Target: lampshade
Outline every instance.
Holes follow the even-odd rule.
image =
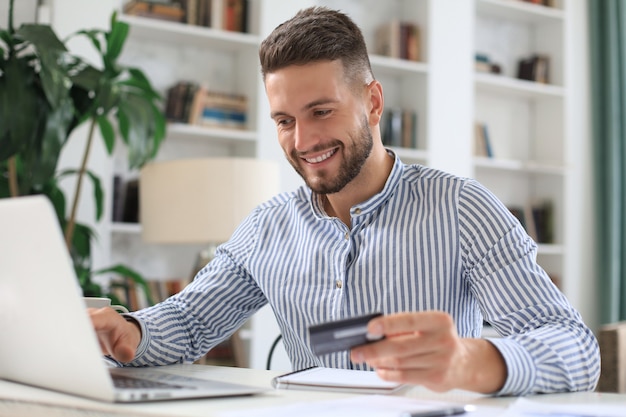
[[[197,158],[148,163],[140,171],[140,219],[142,226],[142,239],[149,243],[220,243],[228,240],[235,229],[254,207],[275,195],[278,190],[278,165],[272,162],[249,158]]]

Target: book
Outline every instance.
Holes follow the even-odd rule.
[[[246,97],[242,95],[209,91],[200,89],[202,95],[193,98],[194,103],[188,119],[190,123],[203,126],[244,129],[247,122],[247,101]]]
[[[490,58],[487,54],[481,53],[476,53],[474,59],[474,68],[476,72],[488,73],[495,74],[502,74],[502,68],[500,64],[492,62]]]
[[[535,225],[536,235],[536,241],[539,243],[554,243],[553,220],[553,207],[550,201],[545,201],[534,205],[531,208],[533,221]]]
[[[340,369],[321,367],[312,367],[280,375],[272,379],[272,387],[279,389],[325,390],[341,392],[348,392],[366,394],[389,394],[397,391],[405,386],[404,384],[382,380],[375,372],[371,371]]]
[[[482,125],[484,145],[485,146],[486,154],[487,157],[492,158],[494,157],[494,154],[489,133],[488,125],[484,122]]]
[[[524,216],[524,222],[526,229],[528,235],[536,242],[538,242],[538,238],[537,231],[533,214],[533,208],[531,204],[527,203],[523,210]]]
[[[417,113],[410,109],[395,108],[391,107],[386,109],[382,116],[380,124],[381,128],[381,138],[384,145],[392,147],[401,147],[411,149],[418,149],[417,126]]]
[[[409,22],[402,22],[395,19],[379,26],[376,30],[376,41],[374,47],[374,53],[385,56],[413,61],[419,61],[421,57],[421,50],[420,46],[421,42],[420,35],[420,31],[418,26]]]
[[[597,389],[601,392],[626,392],[626,321],[602,325],[598,337],[598,342],[601,355],[601,372]]]
[[[549,83],[549,57],[544,54],[534,54],[526,58],[519,60],[518,67],[517,78],[525,80],[537,82],[545,84]]]
[[[400,55],[400,22],[397,20],[393,20],[379,26],[376,30],[376,42],[374,48],[374,53],[385,56],[398,58]]]
[[[125,14],[144,17],[177,22],[183,22],[185,19],[185,10],[177,3],[163,3],[152,1],[143,1],[133,0],[125,4],[124,9]]]
[[[196,90],[198,86],[189,81],[180,81],[167,89],[167,99],[165,109],[165,114],[168,121],[173,122],[186,122],[185,111],[188,110],[187,101],[190,100],[191,92]]]
[[[124,181],[120,175],[114,175],[113,181],[112,216],[112,222],[123,222],[124,194]]]
[[[486,123],[475,122],[475,155],[478,156],[493,158],[494,154],[493,149],[490,138],[489,133],[488,127]]]
[[[139,223],[139,181],[136,179],[125,179],[120,175],[115,175],[113,181],[112,215],[112,222]]]
[[[224,2],[227,0],[211,0],[209,7],[210,9],[210,15],[209,26],[214,29],[223,29],[223,24]]]
[[[126,182],[125,187],[124,197],[122,218],[122,222],[129,223],[139,223],[139,179],[131,179]]]
[[[247,28],[247,0],[224,0],[223,9],[223,15],[222,28],[223,30],[240,32],[246,32]]]

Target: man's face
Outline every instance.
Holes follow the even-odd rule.
[[[339,61],[329,61],[299,66],[291,66],[266,75],[265,84],[270,106],[272,119],[276,122],[279,142],[289,162],[313,191],[324,194],[328,194],[338,192],[357,176],[370,153],[373,145],[373,141],[364,104],[366,85],[362,87],[363,91],[355,92],[351,91],[343,76],[343,68]]]

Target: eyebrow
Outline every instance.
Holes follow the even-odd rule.
[[[307,110],[315,107],[321,105],[323,105],[331,103],[336,103],[339,101],[335,99],[326,98],[322,98],[322,99],[315,100],[309,103],[308,103],[302,107],[302,110]],[[291,116],[287,113],[282,111],[274,111],[276,112],[271,112],[270,117],[273,119],[278,116]]]

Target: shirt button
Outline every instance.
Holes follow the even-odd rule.
[[[354,211],[354,213],[358,215],[362,213],[362,210],[360,208],[356,208]]]
[[[345,240],[349,240],[350,237],[349,232],[346,232],[344,236]]]
[[[337,280],[336,283],[336,287],[337,289],[341,289],[342,287],[342,282],[341,280]]]

